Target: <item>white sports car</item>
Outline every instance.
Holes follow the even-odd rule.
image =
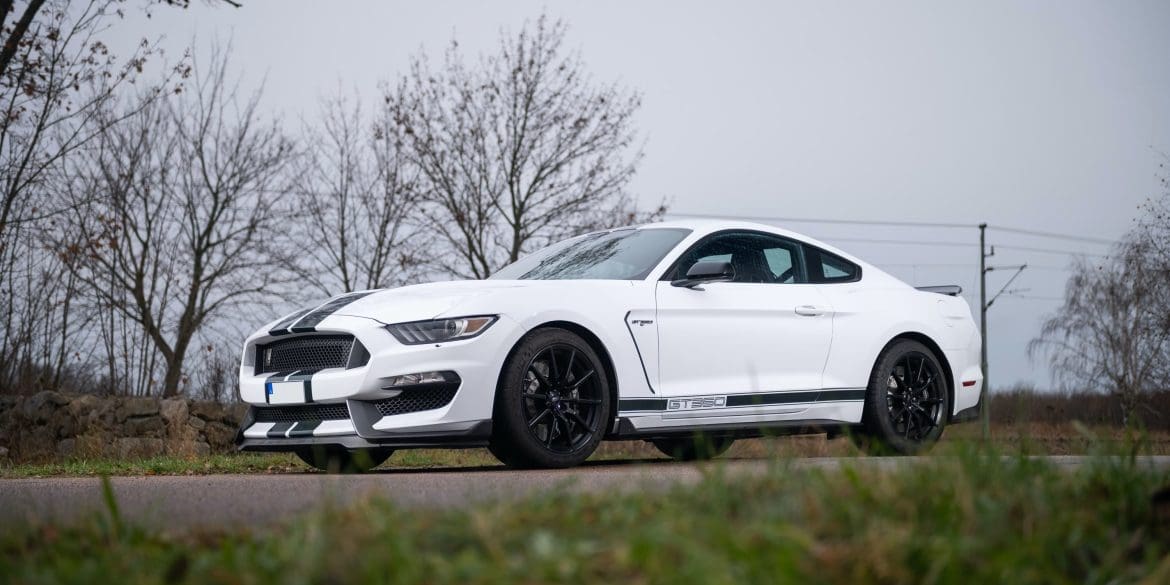
[[[979,333],[958,287],[914,288],[841,250],[795,233],[763,225],[717,221],[665,222],[591,233],[550,245],[480,281],[443,282],[345,294],[271,322],[246,340],[240,372],[240,395],[252,407],[237,437],[240,449],[295,452],[309,464],[328,470],[360,471],[382,463],[396,448],[485,446],[509,466],[566,467],[585,461],[603,439],[645,439],[676,459],[708,458],[726,450],[735,438],[807,432],[849,433],[867,451],[914,454],[938,439],[946,424],[977,414],[982,382]]]

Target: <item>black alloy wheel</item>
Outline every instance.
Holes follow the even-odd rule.
[[[610,401],[607,376],[598,356],[584,340],[569,331],[550,328],[537,331],[522,340],[505,365],[497,395],[491,451],[507,465],[519,467],[568,467],[584,461],[596,448],[605,432],[609,417]]]
[[[894,427],[895,433],[910,441],[919,442],[926,440],[933,431],[940,426],[943,413],[940,408],[944,400],[945,389],[939,372],[927,355],[916,351],[912,351],[902,355],[901,359],[896,363],[887,380],[887,408],[891,423]]]
[[[919,342],[908,340],[898,340],[886,349],[878,360],[872,375],[865,402],[862,426],[853,436],[859,447],[872,454],[916,454],[928,448],[941,437],[950,405],[947,382],[940,363],[932,351]]]

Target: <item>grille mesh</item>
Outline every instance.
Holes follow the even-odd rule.
[[[255,422],[307,422],[337,420],[346,420],[350,418],[347,405],[343,403],[331,404],[306,405],[271,407],[256,407]]]
[[[435,409],[442,407],[450,403],[453,399],[458,387],[455,383],[427,388],[417,388],[406,390],[401,394],[392,398],[385,399],[374,402],[375,407],[382,416],[389,416]]]
[[[347,365],[351,351],[355,342],[352,335],[313,335],[280,340],[257,347],[256,362],[256,373],[289,372],[299,371],[303,373],[310,373],[329,368],[343,368]]]

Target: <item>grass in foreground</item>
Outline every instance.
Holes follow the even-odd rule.
[[[99,476],[188,475],[254,473],[303,473],[315,471],[290,454],[233,453],[198,457],[180,457],[166,456],[132,460],[82,459],[45,463],[0,464],[0,479],[71,476]],[[1121,429],[1107,428],[1086,429],[1074,423],[1061,424],[1000,425],[993,429],[993,446],[1005,451],[1042,455],[1088,454],[1104,445],[1111,445],[1114,451],[1121,452],[1135,438]],[[822,435],[739,440],[723,458],[852,457],[860,454],[846,437],[828,441]],[[498,466],[499,462],[484,449],[446,450],[442,449],[400,450],[381,469],[462,468]],[[642,441],[603,442],[591,460],[624,460],[659,459],[665,457],[652,446]],[[980,439],[980,427],[976,423],[948,427],[943,441],[930,453],[944,455],[960,451]],[[1170,432],[1140,433],[1143,455],[1170,455]]]
[[[675,583],[814,582],[821,583],[1061,583],[1170,582],[1170,527],[1159,523],[1150,496],[1170,481],[1168,473],[1141,468],[1124,458],[1101,459],[1075,471],[1059,470],[1040,460],[967,452],[892,471],[863,467],[832,471],[788,467],[781,462],[765,476],[725,476],[716,465],[700,484],[659,492],[583,495],[564,492],[461,510],[409,510],[376,499],[342,509],[317,509],[283,527],[249,533],[163,535],[123,524],[114,510],[81,526],[21,528],[0,535],[0,582],[251,583],[534,583],[538,582]]]

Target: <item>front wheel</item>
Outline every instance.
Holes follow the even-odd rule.
[[[329,473],[363,473],[372,469],[386,461],[394,453],[393,449],[361,449],[351,450],[339,447],[313,446],[296,449],[295,453],[303,461],[310,466]]]
[[[872,374],[866,396],[861,427],[851,436],[858,447],[870,454],[911,455],[921,453],[930,447],[941,437],[950,406],[947,382],[940,363],[932,351],[921,343],[910,340],[899,340],[889,346],[879,357]]]
[[[514,467],[562,468],[578,465],[590,456],[603,438],[610,415],[611,404],[608,379],[600,358],[588,343],[574,333],[558,328],[536,330],[522,340],[505,363],[497,390],[490,451],[505,464]]]

